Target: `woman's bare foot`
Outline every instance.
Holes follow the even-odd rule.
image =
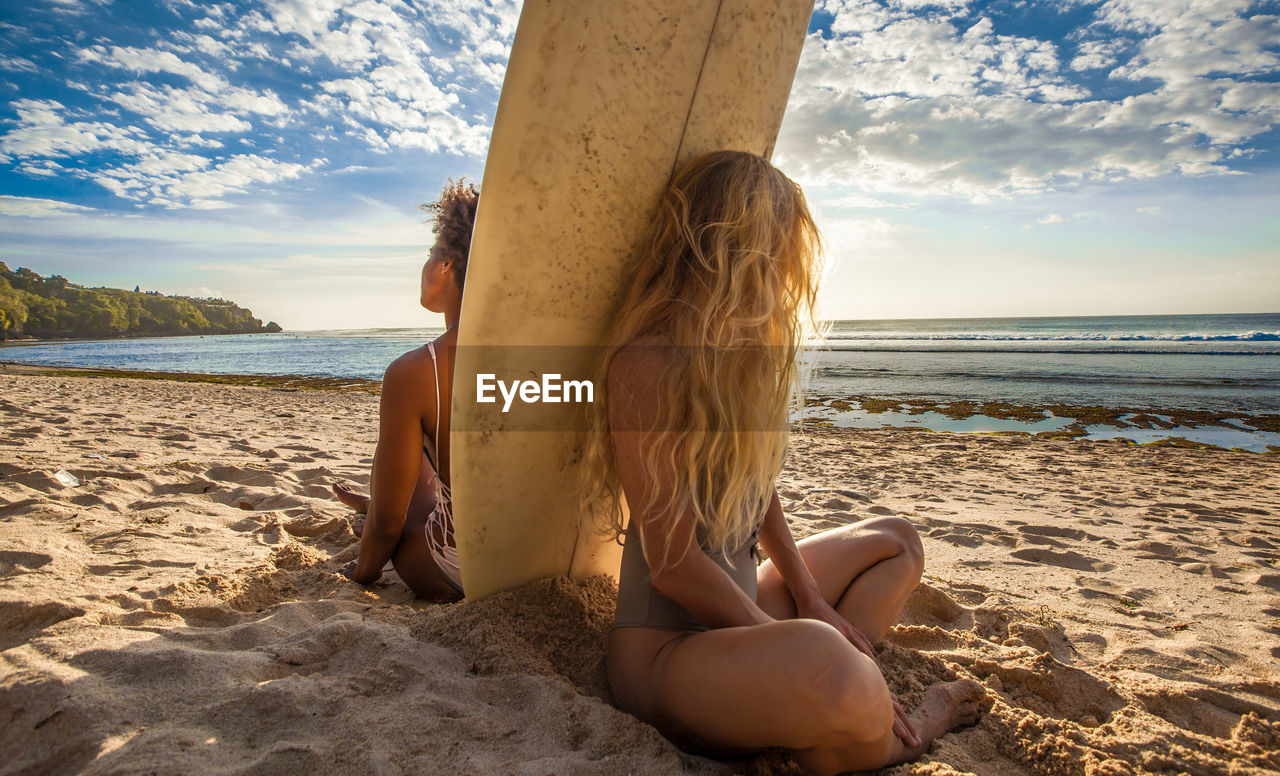
[[[936,683],[927,690],[923,700],[909,718],[922,743],[917,747],[904,750],[901,759],[895,759],[895,763],[912,761],[928,752],[933,741],[950,730],[976,723],[981,713],[981,704],[987,695],[983,685],[971,679],[961,679],[953,681]]]
[[[336,483],[331,486],[333,491],[338,500],[358,513],[363,514],[367,514],[370,498],[369,496],[357,492],[340,483]]]

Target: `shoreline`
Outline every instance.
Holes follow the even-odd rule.
[[[280,390],[319,390],[369,393],[376,394],[380,392],[381,381],[358,378],[348,378],[296,375],[251,375],[191,372],[177,372],[40,365],[12,361],[0,360],[0,374],[66,376],[92,378],[120,378],[146,380],[162,380],[175,382],[238,385],[272,388]]]
[[[98,342],[109,342],[148,339],[158,339],[188,337],[212,337],[286,333],[290,330],[266,331],[262,330],[234,332],[189,332],[165,334],[132,334],[113,336],[96,336],[53,338],[44,338],[26,337],[14,339],[6,339],[0,340],[0,349],[7,347],[36,346],[69,343]]]
[[[1267,413],[1062,404],[1036,405],[960,400],[942,402],[917,399],[889,399],[860,396],[837,397],[809,395],[805,410],[824,409],[835,411],[831,417],[812,417],[792,424],[793,428],[834,427],[911,430],[938,433],[1016,435],[1094,441],[1114,440],[1124,444],[1182,446],[1280,455],[1280,413]],[[257,375],[156,371],[39,365],[0,359],[0,374],[60,375],[93,378],[121,378],[252,386],[286,390],[318,390],[380,394],[381,380],[299,375]],[[1258,437],[1252,448],[1214,444],[1193,439],[1197,432],[1207,428],[1229,433],[1242,432]],[[995,428],[971,427],[987,420],[1005,424]],[[874,425],[858,425],[858,418],[876,418]],[[1050,429],[1036,428],[1046,423],[1056,426]]]

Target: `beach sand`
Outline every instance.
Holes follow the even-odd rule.
[[[513,773],[534,774],[799,773],[781,752],[723,762],[683,754],[651,728],[607,705],[602,642],[612,618],[613,582],[553,580],[476,603],[437,605],[418,602],[392,571],[367,591],[336,573],[357,551],[346,510],[330,496],[330,482],[365,486],[376,434],[377,398],[368,394],[46,374],[2,368],[0,386],[0,774],[128,773],[307,774]],[[1259,774],[1280,772],[1280,456],[1078,441],[897,431],[812,430],[797,434],[779,489],[797,537],[876,515],[904,515],[918,527],[927,554],[925,578],[882,648],[891,686],[909,710],[931,681],[974,676],[988,687],[991,706],[978,725],[943,737],[922,760],[885,771],[891,774]]]

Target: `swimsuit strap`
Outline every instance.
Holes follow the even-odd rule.
[[[440,398],[438,374],[438,368],[434,346],[434,343],[428,343],[428,349],[432,359],[433,382],[435,390],[435,408],[436,414],[435,423],[433,431],[433,445],[437,450],[438,454],[439,440],[440,406]],[[437,466],[437,476],[439,473]]]
[[[440,470],[439,442],[440,420],[441,410],[437,360],[433,343],[428,343],[428,349],[431,354],[433,363],[433,381],[435,389],[436,416],[433,431],[433,442],[432,447],[437,460],[432,462],[436,469],[436,478],[438,486],[443,495],[443,501],[448,512],[448,503],[450,499],[450,488],[443,480]]]

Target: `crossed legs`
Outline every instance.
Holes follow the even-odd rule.
[[[924,743],[910,750],[892,732],[893,716],[889,691],[876,665],[825,622],[795,619],[796,608],[777,570],[768,561],[759,568],[758,605],[778,621],[764,625],[676,635],[650,629],[616,629],[611,636],[609,659],[612,685],[620,702],[676,739],[725,750],[752,750],[767,747],[786,747],[807,772],[822,774],[881,767],[919,757],[936,737],[958,725],[975,721],[982,688],[970,680],[935,685],[910,719]],[[901,518],[878,518],[830,531],[797,543],[826,600],[873,642],[884,636],[919,580],[923,567],[922,548],[913,527]]]

